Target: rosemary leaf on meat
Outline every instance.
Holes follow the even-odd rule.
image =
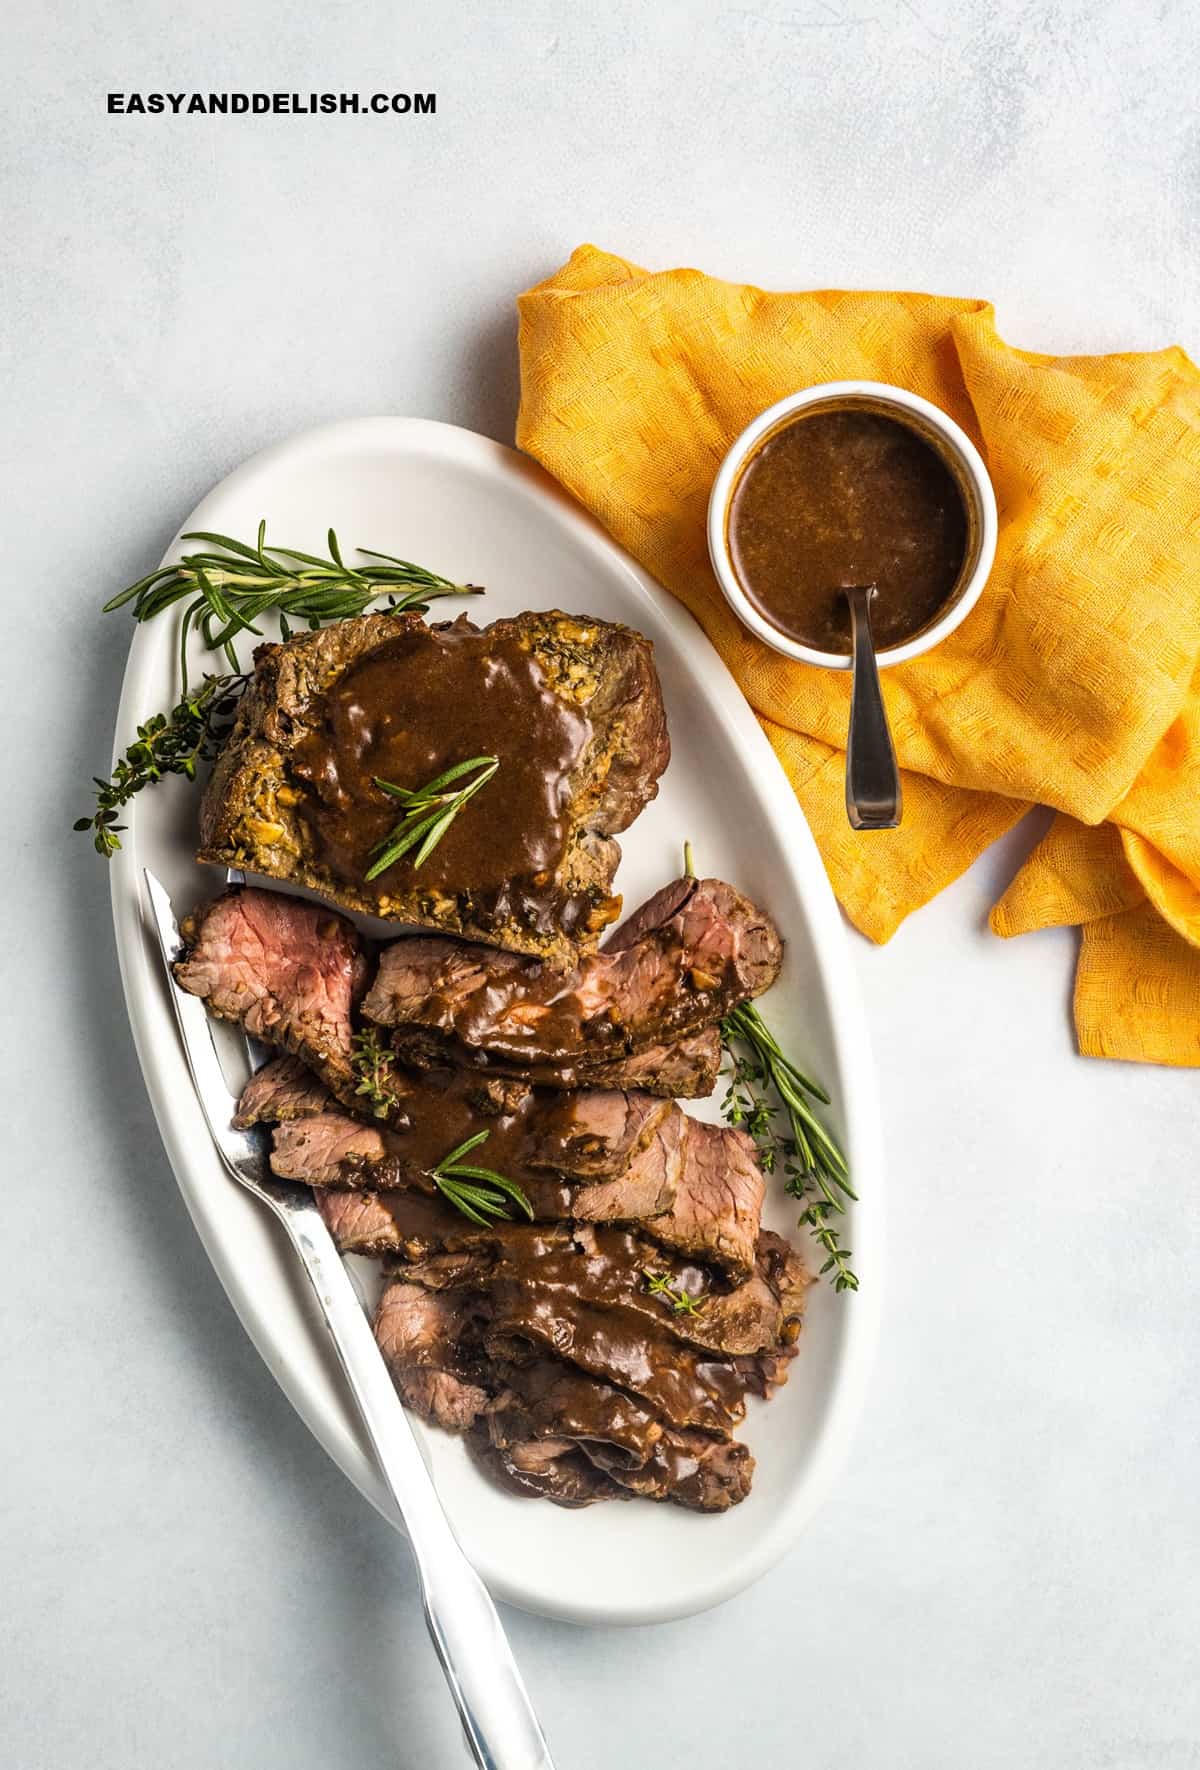
[[[508,1200],[515,1204],[529,1220],[533,1219],[532,1206],[520,1185],[491,1169],[466,1163],[461,1159],[489,1139],[490,1132],[484,1129],[465,1140],[441,1160],[429,1175],[443,1198],[471,1220],[485,1226],[494,1219],[511,1220],[512,1213],[507,1207]]]
[[[661,1297],[671,1308],[674,1314],[698,1314],[704,1309],[707,1299],[689,1292],[682,1284],[672,1285],[668,1276],[643,1267],[643,1275],[646,1279],[648,1292]]]
[[[376,1116],[384,1117],[399,1104],[399,1098],[392,1085],[395,1061],[393,1053],[381,1043],[378,1033],[372,1026],[353,1036],[351,1065],[359,1080],[355,1093],[369,1101]]]
[[[374,776],[374,785],[387,795],[400,801],[404,808],[400,819],[387,836],[372,849],[373,863],[364,876],[368,882],[373,880],[415,848],[414,871],[423,864],[464,806],[497,772],[500,760],[494,756],[478,756],[454,765],[418,789],[408,789]],[[478,771],[473,780],[452,792],[444,790],[472,771]]]
[[[244,676],[206,674],[195,692],[186,693],[168,714],[156,714],[138,727],[136,737],[116,763],[110,780],[94,777],[96,804],[94,812],[75,820],[75,831],[91,831],[96,852],[109,859],[121,846],[119,835],[127,827],[117,821],[120,809],[139,791],[171,774],[194,780],[199,765],[213,761],[232,724],[232,716],[247,680]]]
[[[111,598],[104,606],[105,613],[130,604],[135,621],[147,622],[181,602],[185,603],[178,637],[181,692],[187,694],[187,639],[197,629],[208,649],[223,652],[232,671],[241,671],[234,643],[241,634],[262,635],[257,622],[271,611],[277,614],[284,639],[290,637],[293,623],[313,629],[363,613],[385,594],[387,612],[426,612],[430,602],[443,596],[481,594],[482,586],[456,583],[413,562],[365,548],[355,550],[373,563],[353,566],[345,561],[334,529],[328,531],[329,557],[324,558],[266,542],[266,520],[260,522],[254,546],[208,530],[188,532],[182,540],[207,543],[204,549],[186,554],[176,563],[160,567]]]
[[[856,1199],[844,1155],[811,1106],[810,1098],[828,1105],[830,1098],[823,1088],[788,1059],[753,1003],[746,1003],[733,1010],[721,1023],[722,1042],[731,1060],[730,1079],[722,1111],[727,1123],[744,1128],[754,1141],[765,1172],[783,1171],[785,1190],[804,1204],[799,1223],[809,1229],[826,1257],[820,1270],[839,1291],[858,1290],[858,1280],[851,1266],[852,1253],[843,1247],[835,1219],[844,1212],[843,1198]],[[787,1129],[781,1134],[776,1121],[781,1112]]]

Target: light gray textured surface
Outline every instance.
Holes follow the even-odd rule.
[[[6,9],[4,372],[7,930],[3,954],[8,1207],[0,1254],[5,1338],[0,1475],[0,1762],[14,1770],[355,1770],[459,1764],[460,1747],[416,1611],[404,1550],[311,1442],[242,1336],[186,1219],[158,1144],[122,1016],[102,866],[67,829],[106,755],[128,628],[95,612],[105,596],[148,566],[203,490],[258,446],[318,420],[368,411],[432,414],[509,438],[515,402],[512,297],[587,238],[656,267],[680,261],[773,285],[909,285],[994,298],[1004,334],[1035,349],[1199,346],[1200,36],[1185,4],[899,0],[755,0],[754,5],[358,4],[62,5]],[[512,1615],[512,1634],[563,1770],[692,1763],[866,1770],[1187,1770],[1200,1763],[1195,1172],[1200,1115],[1197,1074],[1081,1062],[1069,1037],[1070,936],[993,941],[983,916],[1028,836],[1019,834],[878,952],[855,939],[890,1131],[890,1277],[883,1342],[866,1423],[834,1499],[789,1562],[724,1610],[658,1631],[586,1634]],[[436,88],[436,118],[108,118],[106,90]]]

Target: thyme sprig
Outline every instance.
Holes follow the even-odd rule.
[[[188,678],[187,653],[189,634],[198,629],[208,650],[223,651],[232,671],[241,671],[234,640],[243,634],[262,635],[257,622],[271,611],[277,613],[283,639],[291,637],[292,622],[312,629],[361,614],[386,592],[388,612],[426,612],[429,602],[445,596],[483,593],[479,585],[459,584],[410,561],[362,547],[356,551],[377,564],[353,566],[345,561],[334,529],[328,530],[328,559],[266,542],[266,520],[259,523],[255,546],[209,531],[189,531],[182,540],[208,543],[206,549],[186,554],[177,562],[158,568],[108,600],[103,609],[107,613],[131,603],[135,621],[148,622],[180,602],[185,602],[178,641],[181,692],[186,694]]]
[[[782,1168],[785,1190],[805,1204],[799,1222],[810,1230],[826,1257],[821,1269],[839,1291],[858,1290],[858,1279],[850,1264],[852,1253],[841,1246],[840,1234],[833,1219],[844,1212],[843,1198],[856,1199],[844,1156],[809,1104],[809,1096],[828,1105],[829,1094],[787,1057],[753,1003],[741,1004],[721,1022],[722,1042],[731,1059],[730,1080],[722,1108],[727,1123],[744,1128],[755,1142],[761,1164],[767,1173]],[[787,1130],[781,1135],[774,1120],[782,1110]]]
[[[169,713],[154,715],[138,727],[136,738],[119,758],[108,781],[95,776],[96,807],[93,813],[75,820],[75,831],[92,831],[95,851],[108,859],[121,847],[119,836],[127,827],[117,821],[120,809],[139,791],[171,774],[194,780],[199,765],[213,761],[232,724],[232,715],[245,685],[246,677],[206,674],[195,692],[186,693]]]
[[[494,756],[478,756],[454,765],[419,789],[408,789],[374,776],[375,786],[389,796],[400,801],[404,807],[401,818],[389,833],[372,849],[373,863],[364,876],[367,881],[373,880],[413,849],[417,849],[413,862],[414,871],[423,864],[464,806],[497,772],[500,760]],[[450,793],[444,789],[473,771],[479,771],[471,782]]]
[[[648,1292],[659,1296],[670,1305],[674,1314],[696,1315],[704,1309],[707,1298],[690,1293],[682,1284],[673,1285],[667,1275],[655,1272],[652,1268],[642,1268],[643,1275],[646,1279]]]
[[[529,1220],[533,1220],[533,1208],[520,1185],[491,1169],[466,1163],[461,1159],[488,1140],[491,1132],[483,1130],[466,1139],[440,1161],[429,1174],[439,1192],[449,1203],[474,1222],[486,1226],[494,1219],[512,1220],[506,1201],[511,1201]]]
[[[401,1103],[392,1083],[395,1075],[395,1055],[382,1043],[375,1028],[369,1027],[353,1036],[351,1066],[360,1080],[354,1094],[367,1098],[376,1117],[385,1117]]]

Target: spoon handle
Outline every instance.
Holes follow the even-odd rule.
[[[869,603],[876,593],[875,585],[848,587],[845,592],[850,608],[852,635],[852,692],[846,763],[846,803],[849,822],[854,829],[887,829],[900,825],[902,801],[900,779],[882,697],[870,622]]]

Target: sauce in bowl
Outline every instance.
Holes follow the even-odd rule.
[[[904,643],[934,622],[959,590],[970,548],[970,521],[957,477],[941,452],[912,425],[862,402],[804,408],[769,432],[742,466],[727,509],[726,538],[733,569],[747,598],[770,624],[787,637],[821,652],[848,655],[851,627],[843,586],[875,584],[878,592],[871,605],[872,636],[879,650]]]

